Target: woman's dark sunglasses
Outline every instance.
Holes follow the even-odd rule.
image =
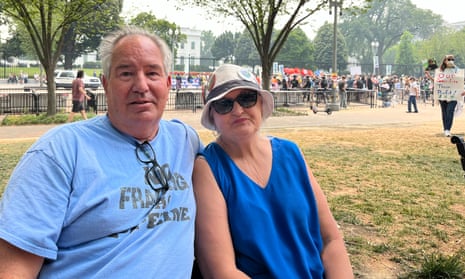
[[[254,106],[257,102],[258,93],[255,91],[242,91],[235,99],[231,99],[223,98],[219,100],[212,102],[212,106],[217,113],[222,115],[231,112],[234,106],[234,102],[237,102],[241,107],[245,108],[249,108]]]

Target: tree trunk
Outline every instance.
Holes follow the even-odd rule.
[[[73,55],[69,53],[65,53],[64,57],[64,61],[63,66],[65,70],[71,70],[73,69],[73,65],[74,59]]]
[[[266,90],[270,90],[271,74],[270,72],[272,68],[272,62],[269,62],[264,59],[262,59],[262,88]]]
[[[49,69],[44,70],[46,71],[47,85],[47,94],[48,98],[47,107],[47,116],[52,116],[56,115],[56,98],[55,89],[54,74],[55,68],[53,67]]]

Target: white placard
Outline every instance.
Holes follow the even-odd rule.
[[[445,69],[443,72],[438,69],[435,71],[434,84],[434,95],[436,100],[441,100],[450,101],[457,100],[461,97],[461,93],[464,92],[464,69]]]

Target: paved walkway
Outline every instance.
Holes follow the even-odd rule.
[[[298,109],[309,115],[305,116],[282,116],[270,117],[264,124],[263,129],[303,128],[319,128],[324,127],[328,128],[347,127],[382,126],[402,126],[417,125],[421,123],[434,122],[438,122],[438,134],[441,129],[440,114],[440,110],[439,106],[431,106],[431,104],[419,104],[419,113],[406,113],[406,104],[399,104],[394,107],[384,108],[374,108],[372,109],[367,106],[357,106],[351,107],[345,110],[336,111],[329,115],[323,112],[315,114],[308,108],[304,108]],[[0,126],[0,139],[36,138],[56,125],[31,125],[29,126]],[[196,112],[188,111],[166,111],[164,115],[165,120],[174,118],[179,119],[199,130],[205,129],[200,124],[201,109]]]

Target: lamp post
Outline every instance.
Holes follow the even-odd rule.
[[[379,63],[377,54],[379,45],[379,42],[375,40],[371,42],[372,51],[373,55],[373,74],[376,75],[377,75],[377,68],[379,67]]]
[[[4,69],[3,78],[5,78],[5,65],[4,52],[2,51],[0,51],[0,56],[2,60],[3,67]]]
[[[0,43],[2,51],[0,53],[1,59],[2,57],[3,65],[3,78],[6,78],[6,52],[5,50],[6,48],[4,39],[0,37]]]
[[[6,78],[6,70],[7,56],[5,51],[3,51],[3,77]]]
[[[188,55],[188,63],[187,67],[188,77],[190,76],[190,71],[191,57],[190,52]]]
[[[329,7],[330,9],[329,13],[332,14],[332,10],[334,7],[334,11],[333,34],[333,45],[332,70],[333,83],[332,90],[332,96],[329,109],[332,111],[338,111],[339,107],[337,87],[337,78],[338,74],[337,63],[337,23],[338,7],[339,9],[339,14],[341,14],[342,5],[344,0],[329,0]]]

